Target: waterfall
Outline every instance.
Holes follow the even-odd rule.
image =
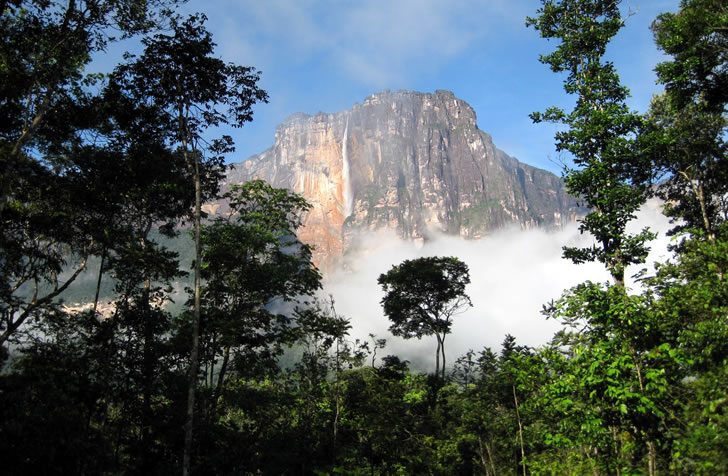
[[[345,218],[351,215],[353,211],[353,197],[350,176],[350,167],[348,153],[348,142],[349,120],[348,115],[347,117],[342,147],[343,161],[342,177],[343,183],[343,190],[344,212]]]

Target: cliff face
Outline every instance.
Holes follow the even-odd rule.
[[[475,113],[468,104],[446,91],[429,94],[407,91],[384,92],[369,96],[362,104],[336,114],[294,115],[278,128],[273,147],[234,167],[228,174],[227,183],[241,183],[252,178],[262,178],[277,187],[285,187],[301,194],[314,205],[298,234],[302,240],[315,246],[314,260],[326,272],[342,264],[344,252],[356,247],[356,239],[360,232],[389,228],[405,239],[424,241],[435,232],[478,239],[497,229],[514,224],[524,229],[535,227],[559,227],[583,212],[567,194],[560,179],[549,172],[520,163],[495,147],[489,135],[477,129]]]

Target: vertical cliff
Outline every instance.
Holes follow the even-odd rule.
[[[520,163],[495,147],[489,135],[478,129],[475,113],[470,106],[446,90],[429,94],[409,91],[384,92],[371,96],[351,109],[333,114],[292,115],[278,128],[273,147],[233,167],[228,176],[228,183],[240,183],[252,178],[263,178],[276,187],[285,187],[305,196],[313,205],[300,232],[301,239],[315,246],[314,258],[322,269],[330,270],[341,264],[344,252],[356,246],[356,238],[361,232],[389,228],[405,239],[423,241],[436,232],[477,239],[499,228],[515,225],[525,229],[533,227],[560,227],[582,212],[567,194],[560,179],[551,173]]]

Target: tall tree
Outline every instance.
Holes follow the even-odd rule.
[[[91,197],[83,182],[74,180],[77,155],[58,152],[73,145],[94,143],[94,136],[81,133],[89,128],[91,97],[88,86],[97,79],[84,73],[85,66],[112,41],[145,32],[158,25],[164,7],[175,4],[176,0],[115,0],[65,1],[15,0],[2,2],[0,13],[0,33],[4,45],[0,55],[0,113],[4,118],[0,131],[0,308],[2,315],[0,344],[6,342],[30,317],[39,316],[53,307],[56,299],[85,268],[88,256],[99,251],[98,237],[87,213],[98,197]],[[74,255],[79,259],[69,263],[67,258]],[[109,35],[110,30],[119,33],[116,38]],[[64,270],[66,279],[59,279]]]
[[[465,292],[466,285],[470,283],[468,266],[455,257],[426,257],[407,261],[394,266],[386,273],[379,275],[378,282],[386,293],[381,302],[385,314],[393,322],[389,330],[396,336],[401,336],[407,339],[415,337],[419,339],[424,336],[435,335],[437,340],[436,359],[436,375],[445,377],[446,366],[445,347],[445,339],[452,326],[452,317],[472,305],[469,297]]]
[[[561,40],[554,52],[540,57],[540,61],[550,66],[552,71],[568,73],[563,87],[567,93],[576,95],[576,105],[569,114],[556,106],[530,115],[534,122],[548,121],[566,125],[569,129],[556,133],[556,150],[569,152],[575,167],[565,167],[564,178],[569,193],[583,201],[591,210],[581,222],[579,230],[593,234],[597,244],[586,248],[564,247],[564,256],[577,263],[596,261],[603,263],[618,286],[624,286],[624,273],[627,265],[644,262],[648,251],[645,243],[655,236],[646,229],[635,235],[626,234],[626,227],[645,200],[650,178],[649,168],[641,166],[634,139],[641,122],[639,114],[629,111],[626,102],[628,91],[620,82],[613,63],[604,59],[608,43],[625,24],[619,8],[619,1],[607,0],[544,0],[536,18],[527,18],[527,25],[535,27],[543,38]]]
[[[117,454],[124,455],[124,463],[118,465],[134,472],[151,473],[169,461],[161,457],[161,416],[167,409],[161,402],[170,397],[164,382],[174,370],[166,343],[170,333],[170,315],[164,307],[169,297],[169,282],[182,276],[177,254],[163,248],[155,228],[172,235],[179,220],[187,215],[194,200],[192,182],[181,156],[170,150],[168,125],[158,110],[129,96],[120,86],[112,72],[108,85],[84,107],[85,121],[77,123],[75,135],[93,137],[94,141],[70,141],[47,148],[57,161],[65,163],[63,178],[70,193],[56,207],[57,214],[68,209],[82,210],[84,236],[94,241],[101,260],[95,302],[99,300],[98,284],[106,272],[115,278],[115,298],[104,296],[113,303],[111,314],[98,315],[96,306],[89,312],[45,315],[43,320],[26,325],[35,336],[44,335],[49,342],[24,343],[23,354],[30,362],[35,356],[56,355],[47,365],[72,368],[82,379],[99,381],[89,386],[89,392],[94,392],[96,404],[76,403],[88,407],[90,421],[107,424],[106,444],[115,445]],[[21,362],[18,367],[27,373],[27,365]],[[85,433],[93,434],[94,423]],[[123,411],[123,417],[113,410]]]
[[[266,366],[275,366],[283,344],[290,343],[295,336],[291,331],[292,321],[284,312],[273,312],[270,308],[271,303],[294,305],[308,298],[321,287],[321,275],[311,262],[311,248],[297,239],[295,233],[301,223],[300,216],[311,207],[303,198],[284,189],[277,189],[260,180],[254,180],[240,186],[234,185],[227,195],[232,213],[225,218],[217,218],[202,227],[202,277],[205,282],[202,291],[204,323],[202,336],[206,355],[211,387],[215,387],[214,394],[218,397],[231,366],[238,375],[248,376],[260,375]],[[217,374],[217,383],[212,381],[213,373]]]
[[[224,169],[224,155],[234,150],[232,138],[226,135],[212,139],[205,136],[208,129],[225,125],[239,127],[252,119],[252,107],[257,101],[267,102],[267,93],[256,86],[260,76],[255,69],[227,63],[213,56],[215,44],[204,26],[205,15],[194,15],[185,20],[173,19],[171,23],[171,34],[158,34],[143,40],[144,52],[139,58],[131,57],[124,76],[127,86],[138,94],[140,101],[152,103],[167,112],[172,139],[186,163],[195,185],[195,205],[192,213],[195,239],[195,251],[193,330],[190,360],[188,401],[183,474],[190,473],[195,394],[199,362],[199,346],[202,249],[200,235],[203,197],[211,198],[217,194],[218,184]]]
[[[584,324],[572,345],[579,350],[583,338],[598,358],[612,364],[605,375],[593,375],[594,368],[576,358],[574,370],[584,387],[591,382],[610,382],[603,394],[606,398],[598,416],[605,416],[604,422],[622,421],[633,434],[646,443],[648,472],[651,476],[657,473],[656,427],[652,418],[658,412],[650,399],[645,360],[649,347],[640,336],[642,329],[635,323],[650,326],[643,300],[628,295],[625,286],[625,270],[628,265],[644,263],[648,252],[647,242],[656,236],[646,228],[636,235],[627,233],[626,228],[648,196],[653,171],[641,151],[649,145],[635,139],[644,121],[627,107],[628,89],[621,84],[613,63],[605,59],[608,44],[625,24],[618,0],[543,0],[537,17],[527,19],[527,25],[534,27],[543,38],[560,40],[553,53],[541,56],[540,61],[550,66],[552,71],[566,73],[564,91],[576,96],[576,104],[570,114],[556,107],[530,115],[534,122],[549,121],[567,125],[568,129],[556,134],[556,150],[570,152],[575,168],[565,168],[564,179],[569,193],[585,202],[591,211],[581,220],[580,231],[592,233],[597,243],[587,248],[564,247],[564,256],[576,263],[600,261],[612,276],[614,286],[604,288],[589,282],[565,292],[558,304],[550,309],[549,316],[564,318],[567,322],[577,316]],[[626,418],[611,416],[604,410],[617,403],[628,410],[626,396],[650,403],[637,406],[637,411]],[[592,440],[596,452],[609,434],[606,427],[596,424]],[[603,386],[595,390],[595,395],[602,395]],[[636,389],[626,394],[622,392],[625,388]]]
[[[166,368],[171,317],[166,306],[170,299],[170,283],[188,273],[180,269],[178,253],[165,249],[159,240],[178,234],[177,225],[188,214],[194,199],[192,178],[181,157],[170,148],[169,133],[163,112],[150,105],[137,101],[116,82],[116,75],[112,73],[110,83],[105,90],[99,107],[102,118],[108,117],[106,125],[97,129],[98,137],[104,137],[102,148],[75,155],[86,157],[78,171],[80,180],[86,179],[91,193],[103,194],[107,199],[92,208],[98,227],[97,237],[101,250],[101,260],[97,285],[97,295],[102,273],[111,273],[116,282],[115,310],[111,324],[99,327],[100,335],[108,334],[107,345],[118,350],[116,376],[127,375],[129,383],[125,401],[130,422],[138,422],[139,438],[127,438],[131,447],[129,465],[139,472],[153,472],[161,463],[156,435],[159,429],[155,421],[164,387],[162,382],[172,369]]]
[[[657,194],[665,201],[664,212],[676,223],[670,233],[675,234],[687,231],[704,235],[708,239],[714,242],[720,225],[728,220],[728,171],[725,166],[725,161],[728,156],[728,145],[725,140],[728,122],[725,114],[712,110],[705,101],[680,103],[680,99],[669,91],[653,98],[642,133],[642,140],[651,144],[649,149],[654,169],[664,174],[664,180],[658,185]]]
[[[728,59],[728,7],[722,0],[681,0],[679,12],[673,13],[663,13],[658,16],[652,26],[657,46],[673,58],[659,64],[656,68],[659,81],[666,86],[667,93],[677,99],[678,108],[690,102],[698,103],[702,101],[714,111],[724,113],[728,98],[728,69],[725,64]]]
[[[0,128],[3,145],[0,200],[0,213],[12,198],[13,188],[23,185],[16,176],[35,158],[33,148],[42,148],[44,143],[64,141],[75,130],[66,121],[74,118],[63,111],[63,106],[73,105],[88,77],[82,69],[91,62],[93,54],[104,50],[110,42],[148,31],[159,24],[158,13],[167,14],[165,7],[175,4],[177,0],[87,0],[83,1],[31,0],[2,1],[0,8],[0,26],[4,47],[1,53],[0,81],[2,85],[0,107],[5,120]],[[110,31],[118,32],[118,37],[110,36]]]
[[[672,58],[659,64],[656,68],[659,82],[665,85],[665,94],[653,100],[648,118],[650,127],[647,133],[657,137],[660,147],[655,148],[653,158],[655,166],[667,174],[666,180],[659,191],[669,203],[667,213],[679,221],[674,232],[686,229],[701,230],[708,239],[715,241],[717,227],[728,219],[728,172],[724,164],[728,148],[725,140],[728,123],[726,116],[728,81],[728,6],[717,0],[682,0],[678,13],[665,13],[658,16],[652,26],[656,44],[661,50]]]
[[[680,391],[682,425],[673,426],[674,443],[673,468],[684,473],[721,473],[726,471],[726,450],[714,443],[725,439],[725,417],[719,402],[725,395],[727,349],[725,343],[728,294],[725,279],[728,268],[728,173],[726,165],[728,121],[726,107],[728,101],[728,6],[720,0],[682,0],[678,12],[660,14],[652,25],[656,45],[670,57],[656,67],[659,82],[665,85],[665,93],[654,99],[648,116],[650,128],[647,132],[658,138],[653,163],[668,174],[659,192],[668,199],[667,214],[675,219],[674,231],[681,239],[673,259],[660,266],[656,276],[648,282],[659,297],[656,308],[661,330],[682,359]]]

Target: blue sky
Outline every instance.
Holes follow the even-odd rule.
[[[218,46],[216,54],[227,61],[255,67],[262,71],[261,87],[269,93],[270,103],[256,106],[254,122],[232,132],[238,149],[229,162],[238,162],[273,145],[276,126],[292,113],[335,112],[349,108],[382,89],[408,89],[427,92],[446,88],[470,104],[477,113],[479,127],[490,134],[499,148],[527,163],[559,173],[559,159],[553,147],[554,125],[533,125],[527,114],[554,105],[569,106],[570,100],[562,90],[562,78],[538,61],[538,55],[553,49],[554,43],[540,38],[534,29],[525,27],[525,16],[534,15],[540,4],[538,0],[337,0],[209,0],[204,2],[192,0],[182,8],[183,12],[202,11],[209,17],[208,24]],[[631,107],[644,113],[652,95],[659,90],[652,70],[661,57],[654,45],[649,25],[659,12],[677,11],[679,0],[632,0],[623,4],[624,13],[634,12],[608,51],[625,85],[632,91]]]

